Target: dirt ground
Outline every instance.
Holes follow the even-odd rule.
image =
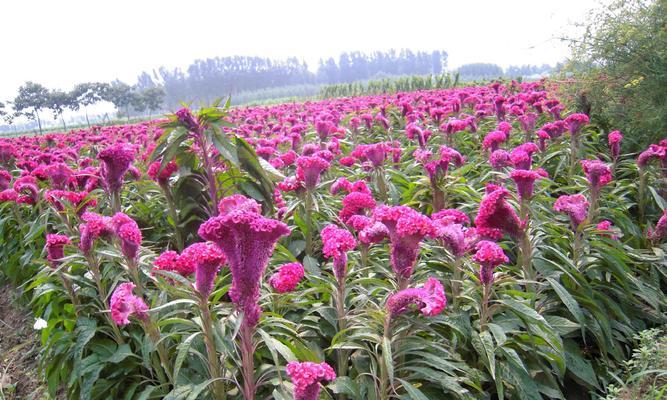
[[[38,332],[33,329],[34,321],[33,316],[16,304],[12,287],[1,285],[0,290],[0,400],[35,400],[48,399],[45,388],[40,379],[37,366],[39,353],[39,345]]]

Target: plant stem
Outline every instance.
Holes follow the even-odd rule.
[[[384,354],[384,348],[382,351],[382,356],[379,361],[380,371],[380,400],[389,400],[389,395],[388,391],[391,384],[389,381],[389,377],[388,370],[389,366],[386,363],[387,358]],[[391,317],[388,313],[384,321],[383,342],[391,343]]]
[[[203,132],[199,132],[197,136],[201,150],[203,163],[206,174],[207,175],[209,194],[211,198],[212,206],[212,216],[217,216],[219,212],[218,208],[217,189],[217,183],[216,179],[208,152],[208,146],[205,139]]]
[[[527,227],[525,228],[524,234],[519,243],[520,247],[521,255],[521,266],[524,273],[524,278],[528,281],[535,281],[535,273],[532,266],[532,246],[530,238]],[[526,288],[534,292],[536,291],[536,286],[532,283],[527,283]]]
[[[485,328],[488,322],[489,318],[489,301],[492,288],[492,282],[489,282],[483,285],[483,294],[481,307],[480,324],[482,328]]]
[[[577,136],[575,135],[571,135],[570,140],[570,161],[569,178],[571,178],[574,174],[576,168],[576,164],[578,159],[578,151]]]
[[[644,198],[645,196],[645,192],[646,178],[644,170],[641,167],[639,170],[639,179],[638,200],[637,198],[639,213],[639,221],[642,225],[645,221],[645,202]]]
[[[176,243],[176,247],[178,252],[182,251],[184,247],[184,242],[180,228],[180,220],[176,208],[174,199],[169,186],[167,184],[163,185],[160,185],[164,193],[167,202],[169,214],[174,223],[174,232]]]
[[[432,197],[432,208],[434,213],[439,211],[443,209],[445,204],[445,195],[442,190],[438,186],[436,179],[431,179]]]
[[[453,269],[453,276],[450,284],[452,289],[453,307],[456,308],[458,304],[459,298],[461,293],[462,275],[462,259],[458,257],[454,260]]]
[[[213,331],[213,320],[209,309],[207,299],[201,298],[199,300],[199,306],[201,315],[208,360],[210,374],[212,379],[218,379],[213,384],[213,396],[216,400],[225,399],[226,397],[226,389],[224,383],[225,382],[219,378],[223,378],[220,364],[216,349]]]
[[[344,277],[338,280],[336,296],[335,300],[339,327],[339,332],[345,331],[346,327],[345,293],[345,282]],[[338,349],[337,352],[338,376],[346,376],[348,364],[347,359],[347,352],[343,349]]]
[[[59,271],[59,274],[63,284],[67,292],[74,307],[75,313],[78,317],[78,309],[80,304],[74,290],[71,282],[69,278],[61,271]]]
[[[254,353],[255,347],[253,342],[254,330],[254,326],[250,326],[245,320],[242,323],[239,333],[240,337],[240,344],[242,359],[242,366],[243,386],[242,391],[244,400],[254,400],[255,398],[256,386],[254,378]]]
[[[313,232],[312,209],[312,194],[309,190],[305,193],[304,206],[304,219],[307,227],[307,231],[305,234],[306,243],[305,252],[306,256],[311,256],[313,252]]]
[[[385,205],[388,199],[387,186],[384,175],[384,171],[382,167],[375,169],[377,187],[378,191],[379,198]]]
[[[101,279],[101,274],[100,270],[99,265],[93,254],[85,255],[89,265],[98,290],[99,295],[102,299],[103,305],[105,310],[110,310],[109,301],[108,303],[107,293]],[[114,321],[113,321],[108,313],[105,313],[105,316],[114,333],[116,340],[119,345],[124,344],[124,340],[120,331],[118,327]]]
[[[172,376],[168,367],[169,365],[168,361],[169,359],[166,353],[163,345],[160,341],[160,334],[154,322],[150,318],[143,322],[144,329],[147,334],[155,346],[158,354],[159,362],[159,367],[154,367],[159,380],[164,384],[174,384]]]

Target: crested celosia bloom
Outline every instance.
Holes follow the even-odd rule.
[[[304,269],[302,263],[294,262],[281,265],[276,273],[273,274],[269,279],[269,284],[279,293],[284,293],[293,291],[296,288],[300,281],[304,276]]]
[[[62,202],[66,201],[76,212],[80,217],[89,207],[93,207],[97,205],[97,201],[88,197],[90,193],[86,192],[74,192],[62,190],[46,190],[44,197],[47,202],[53,205],[56,210],[61,212],[65,210],[65,204]]]
[[[538,146],[531,142],[528,142],[518,146],[511,151],[510,155],[510,159],[512,163],[516,169],[530,169],[532,164],[532,154],[539,150]]]
[[[320,363],[308,362],[289,362],[286,367],[286,372],[290,377],[294,385],[294,400],[317,400],[320,392],[320,382],[326,382],[336,379],[336,374],[333,369],[325,362]]]
[[[589,122],[589,117],[585,114],[580,113],[576,113],[568,116],[565,120],[567,127],[572,135],[577,135],[583,126],[587,125]]]
[[[343,208],[339,211],[339,217],[343,223],[346,223],[349,218],[354,215],[361,215],[365,214],[366,210],[370,210],[376,207],[376,201],[370,193],[362,192],[355,192],[353,191],[342,199]]]
[[[321,173],[329,169],[330,163],[324,159],[316,156],[301,156],[296,159],[297,169],[296,173],[298,179],[303,182],[306,189],[313,190],[318,185]]]
[[[360,230],[358,235],[361,243],[365,245],[369,245],[373,243],[378,243],[382,241],[389,236],[389,231],[383,223],[379,222],[371,222],[365,227]]]
[[[489,162],[494,170],[501,170],[505,167],[511,165],[510,154],[506,151],[502,149],[497,149],[490,154],[489,158]]]
[[[171,176],[178,170],[178,165],[173,161],[168,162],[160,172],[160,168],[162,163],[158,161],[155,162],[151,163],[148,169],[147,174],[150,178],[156,182],[161,185],[165,185],[168,181]]]
[[[503,143],[507,140],[507,136],[505,132],[501,131],[492,131],[485,136],[482,144],[484,149],[488,149],[492,152],[498,149],[502,143]]]
[[[106,237],[112,234],[114,230],[111,224],[111,218],[90,212],[87,212],[82,215],[81,219],[85,222],[79,226],[80,234],[79,248],[81,249],[84,254],[88,255],[95,240],[100,237]]]
[[[111,220],[111,224],[115,234],[120,240],[122,253],[130,260],[136,260],[142,239],[142,234],[136,222],[124,213],[116,213]]]
[[[0,191],[3,191],[9,188],[12,178],[12,176],[8,171],[4,170],[0,170]]]
[[[503,187],[487,186],[487,194],[481,201],[478,214],[474,221],[477,228],[497,229],[502,231],[515,239],[521,238],[523,234],[524,224],[520,220],[516,212],[509,204],[506,199],[509,195],[509,191]]]
[[[204,298],[208,298],[214,287],[215,278],[221,266],[226,261],[223,253],[216,244],[209,242],[203,242],[193,244],[184,249],[178,260],[184,265],[186,259],[190,265],[195,264],[195,290]]]
[[[534,182],[539,179],[546,177],[547,173],[541,168],[537,170],[531,170],[515,169],[510,172],[510,178],[513,179],[516,185],[518,193],[521,199],[528,200],[532,197],[534,189]]]
[[[435,316],[441,313],[446,306],[447,302],[443,286],[437,279],[430,277],[422,287],[418,288],[409,288],[401,290],[389,297],[387,301],[387,309],[391,318],[393,318],[408,311],[413,307],[417,308],[423,316]]]
[[[556,201],[554,205],[554,211],[561,212],[568,214],[571,220],[572,229],[576,231],[579,226],[588,216],[588,209],[589,203],[584,195],[580,194],[573,195],[561,195]]]
[[[612,175],[611,170],[608,165],[603,162],[599,160],[582,160],[581,164],[591,187],[593,191],[598,191],[612,180]]]
[[[601,234],[601,236],[609,237],[610,238],[614,240],[618,239],[620,237],[615,233],[615,229],[613,229],[613,223],[607,220],[603,220],[597,224],[596,229],[600,231],[606,232],[610,232],[609,233]]]
[[[539,130],[537,133],[539,146],[540,151],[545,151],[547,146],[546,141],[551,139],[551,137],[547,132],[543,130]]]
[[[230,209],[216,217],[211,218],[199,227],[199,235],[206,240],[212,241],[220,247],[227,259],[232,275],[232,287],[229,293],[232,300],[243,313],[247,324],[254,326],[258,322],[261,310],[258,304],[260,285],[261,279],[270,257],[279,238],[289,234],[290,230],[287,225],[279,221],[266,218],[246,206]]]
[[[423,215],[411,208],[404,206],[390,206],[382,205],[374,209],[373,215],[374,219],[384,224],[388,228],[391,245],[391,260],[392,268],[399,281],[407,282],[410,278],[419,253],[419,246],[422,239],[426,236],[434,234],[434,228],[431,219]]]
[[[537,119],[537,114],[530,112],[519,116],[518,119],[522,128],[523,131],[528,133],[532,131],[535,127],[535,126]]]
[[[162,253],[154,260],[154,270],[160,270],[174,272],[182,276],[187,277],[193,274],[196,269],[196,265],[188,258],[183,257],[174,251],[170,250]]]
[[[199,133],[202,128],[196,118],[192,113],[190,109],[186,108],[180,108],[175,114],[179,122],[184,125],[187,130],[193,133]]]
[[[660,242],[667,238],[667,211],[666,209],[661,217],[658,221],[654,230],[648,229],[648,237],[651,241],[656,242]]]
[[[347,273],[347,252],[355,248],[357,243],[353,236],[348,230],[337,227],[336,225],[330,224],[325,227],[320,233],[323,243],[323,254],[328,258],[333,258],[334,262],[334,274],[337,280],[343,280]]]
[[[648,164],[651,160],[656,159],[660,160],[663,168],[663,173],[667,168],[667,147],[661,146],[662,145],[651,144],[648,149],[644,151],[638,156],[637,163],[640,169],[645,169]]]
[[[60,262],[59,262],[64,256],[64,246],[71,244],[71,240],[67,236],[59,234],[46,234],[46,243],[45,247],[47,252],[47,260],[49,261],[52,268],[57,268]]]
[[[39,189],[37,185],[37,182],[33,176],[28,175],[15,179],[13,186],[14,190],[18,193],[17,203],[20,203],[32,205],[36,204],[39,198]]]
[[[492,284],[493,282],[493,276],[494,268],[501,264],[509,262],[509,260],[500,246],[496,243],[491,241],[484,240],[477,243],[476,248],[477,250],[472,260],[481,265],[479,273],[480,282],[485,285]]]
[[[111,315],[112,319],[117,325],[122,326],[129,324],[129,317],[134,315],[141,320],[147,320],[148,316],[148,307],[145,302],[141,298],[134,295],[132,290],[137,286],[129,281],[121,284],[116,288],[111,297],[110,304]]]
[[[125,174],[128,170],[132,161],[135,159],[134,147],[128,144],[119,142],[103,150],[98,154],[98,158],[104,163],[101,173],[107,189],[113,192],[119,191],[122,185]]]
[[[431,217],[432,220],[445,220],[449,223],[453,223],[464,224],[466,225],[470,223],[469,217],[464,213],[456,209],[443,209],[433,214]]]
[[[7,189],[0,192],[0,203],[11,202],[16,202],[19,196],[17,192],[13,189]]]
[[[620,154],[620,146],[622,139],[623,141],[623,136],[620,131],[611,131],[608,136],[608,142],[610,150],[611,159],[616,160]]]
[[[435,231],[434,236],[442,241],[443,245],[450,251],[455,258],[459,258],[463,256],[467,250],[465,238],[465,232],[464,227],[460,224],[451,222],[446,219],[436,219],[433,223]]]
[[[73,174],[72,169],[64,163],[53,163],[46,167],[46,173],[50,180],[51,184],[54,189],[65,189],[68,183]]]

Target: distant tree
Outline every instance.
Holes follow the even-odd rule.
[[[73,104],[76,100],[73,96],[73,92],[66,92],[59,90],[52,90],[48,95],[47,108],[53,112],[53,116],[54,120],[60,117],[63,125],[63,129],[67,130],[66,124],[62,115],[65,109],[70,108],[71,110]]]
[[[77,111],[80,107],[84,108],[87,125],[90,127],[90,123],[87,108],[88,107],[108,98],[108,93],[111,87],[109,83],[95,82],[77,84],[72,91],[72,100],[70,107],[73,111]]]
[[[111,102],[115,106],[120,114],[124,109],[128,122],[130,117],[130,105],[132,105],[134,98],[134,93],[131,86],[118,80],[114,80],[110,85],[109,90],[105,94],[104,100]]]
[[[14,103],[15,115],[23,115],[32,120],[36,120],[38,123],[40,134],[43,133],[40,115],[40,111],[44,109],[48,109],[50,105],[50,94],[48,89],[42,85],[29,81],[19,88],[18,93],[13,102]]]
[[[499,66],[495,64],[489,63],[472,63],[468,64],[464,64],[458,68],[458,72],[462,78],[467,79],[482,79],[495,78],[500,77],[504,75],[503,69]]]
[[[164,103],[165,96],[166,94],[164,88],[160,87],[151,87],[153,88],[148,88],[142,91],[141,94],[144,100],[145,105],[150,114],[151,115],[162,108]]]

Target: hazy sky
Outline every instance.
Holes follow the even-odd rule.
[[[356,0],[318,1],[262,0],[216,1],[126,0],[102,1],[44,0],[3,1],[0,17],[0,101],[13,98],[18,87],[29,79],[52,88],[69,89],[76,83],[86,81],[108,81],[118,78],[132,84],[140,72],[162,66],[187,66],[193,59],[229,55],[257,55],[278,58],[293,56],[306,60],[314,70],[320,57],[337,56],[340,52],[355,50],[365,51],[406,48],[429,51],[440,48],[449,52],[449,68],[470,62],[493,62],[501,65],[555,63],[567,56],[567,46],[556,39],[572,29],[571,24],[585,20],[586,11],[598,4],[598,0],[486,0],[427,1],[413,0]]]

